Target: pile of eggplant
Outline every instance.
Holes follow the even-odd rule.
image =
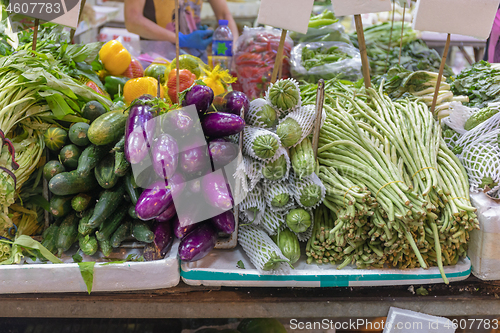
[[[219,236],[231,234],[235,228],[235,221],[232,209],[234,204],[230,183],[233,173],[223,171],[226,166],[237,159],[239,152],[239,146],[227,138],[241,132],[245,125],[240,112],[249,110],[249,101],[245,94],[238,92],[230,92],[215,97],[210,87],[195,84],[185,95],[182,103],[183,107],[162,114],[153,97],[145,94],[133,102],[130,108],[125,130],[125,157],[131,163],[135,182],[139,187],[144,189],[138,198],[135,209],[138,218],[145,221],[154,220],[155,244],[158,249],[168,251],[172,235],[181,240],[178,255],[182,261],[196,261],[207,255],[214,247]]]

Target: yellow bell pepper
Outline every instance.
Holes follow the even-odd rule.
[[[118,76],[127,70],[130,64],[132,59],[130,54],[120,42],[115,40],[111,40],[102,46],[101,50],[99,52],[99,57],[105,68],[111,75]]]

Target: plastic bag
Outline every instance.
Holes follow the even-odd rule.
[[[292,32],[289,34],[295,43],[323,42],[329,42],[333,41],[342,42],[352,45],[349,35],[345,31],[345,27],[340,23],[339,22],[318,28],[308,28],[307,34],[303,34]]]
[[[238,39],[235,54],[233,60],[235,67],[234,75],[239,78],[233,85],[233,89],[244,92],[251,100],[256,98],[263,97],[270,83],[280,39],[281,30],[270,28],[251,28],[245,27],[243,33]],[[282,78],[290,78],[290,57],[293,46],[293,40],[287,35],[284,48],[283,59]]]
[[[294,47],[291,56],[291,72],[293,77],[299,80],[304,80],[308,82],[316,83],[320,79],[329,79],[338,78],[352,81],[356,81],[362,77],[361,60],[359,50],[348,44],[340,42],[312,42],[314,43],[299,44]],[[303,52],[305,48],[311,50],[324,49],[322,50],[333,48],[331,47],[336,47],[338,51],[348,56],[345,59],[335,62],[326,63],[319,66],[313,67],[308,70],[304,67]]]

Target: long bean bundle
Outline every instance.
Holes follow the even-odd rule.
[[[441,129],[424,103],[403,100],[393,101],[382,93],[383,89],[354,90],[351,86],[339,82],[330,84],[334,89],[328,91],[326,103],[327,118],[320,134],[318,157],[320,165],[319,174],[326,188],[325,207],[321,208],[312,239],[308,245],[309,261],[335,262],[342,267],[354,261],[358,267],[381,267],[385,264],[406,268],[438,266],[445,281],[443,265],[454,265],[465,253],[469,232],[478,226],[478,221],[469,200],[469,186],[466,174],[458,160],[448,148],[441,137]]]

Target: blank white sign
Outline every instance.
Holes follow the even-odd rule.
[[[392,10],[391,0],[331,0],[334,12],[336,16],[341,16],[361,14],[381,12],[390,11]]]
[[[261,3],[258,16],[258,23],[292,31],[304,34],[307,33],[309,21],[312,12],[314,0],[262,0]]]
[[[500,0],[418,0],[414,22],[414,30],[429,31],[463,35],[475,37],[481,39],[487,39],[490,34],[496,14]]]

